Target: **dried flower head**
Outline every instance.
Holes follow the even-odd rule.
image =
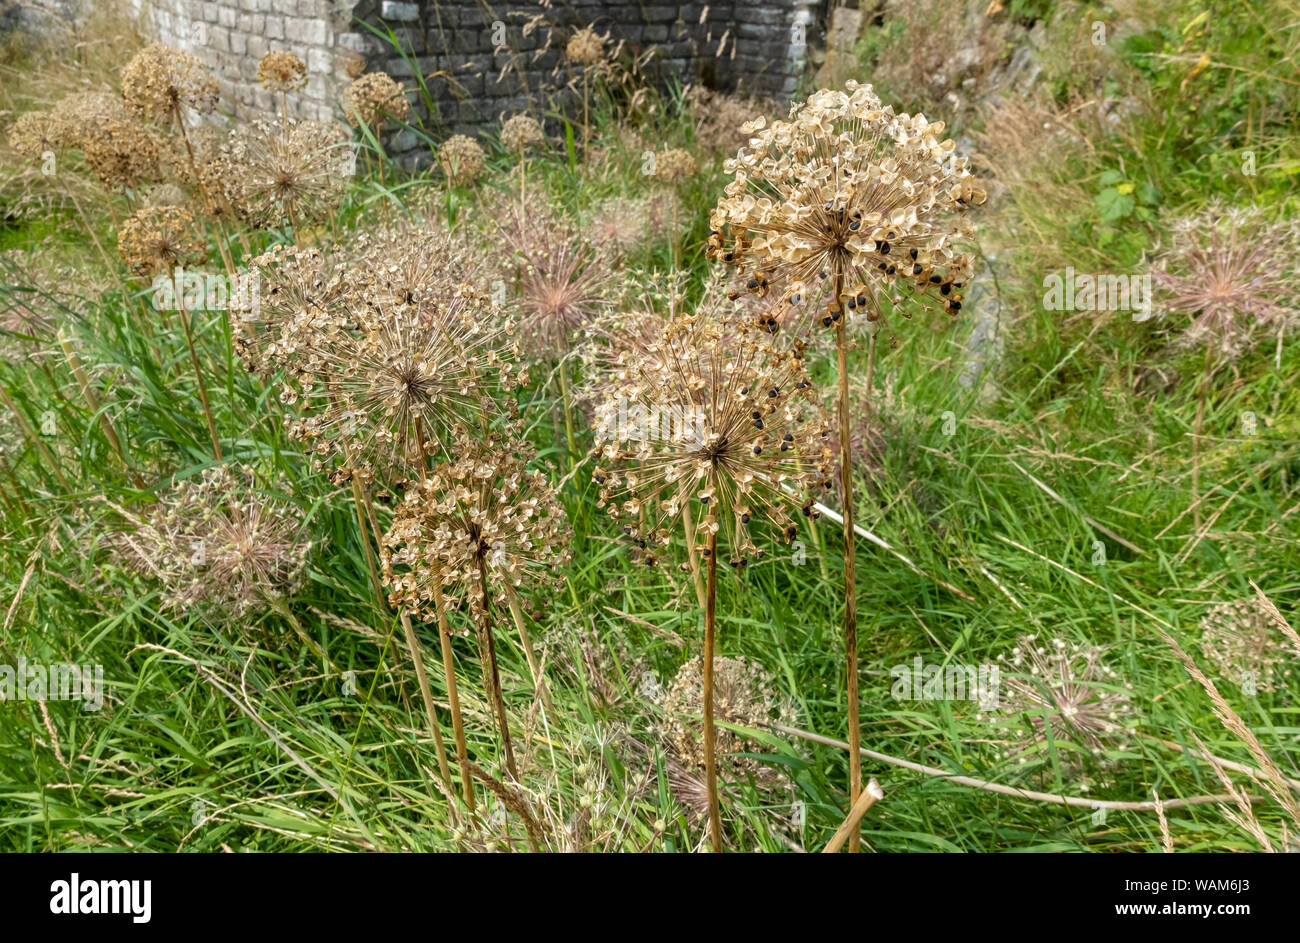
[[[131,118],[108,118],[84,130],[79,143],[87,163],[103,184],[108,187],[134,188],[145,182],[158,180],[161,175],[161,163],[163,150],[155,133]]]
[[[136,54],[122,71],[122,94],[128,106],[140,117],[151,120],[182,121],[182,108],[188,108],[202,114],[214,111],[219,95],[218,87],[197,57],[190,53],[170,48],[160,43],[152,43]]]
[[[1294,299],[1300,283],[1296,276],[1295,259],[1300,249],[1300,227],[1293,221],[1270,222],[1259,207],[1227,208],[1215,203],[1198,214],[1177,220],[1171,227],[1171,242],[1158,259],[1153,274],[1165,310],[1193,318],[1184,336],[1189,343],[1217,345],[1224,354],[1232,356],[1250,346],[1258,329],[1279,331],[1300,323],[1300,311]]]
[[[1253,687],[1260,691],[1273,691],[1285,677],[1289,677],[1288,648],[1274,634],[1270,613],[1259,597],[1253,596],[1215,605],[1207,612],[1200,622],[1202,650],[1207,660],[1216,666],[1222,677],[1244,687]]]
[[[1003,757],[1025,763],[1049,745],[1049,739],[1058,746],[1070,742],[1084,754],[1061,751],[1062,760],[1074,769],[1088,756],[1095,762],[1103,762],[1106,749],[1122,749],[1128,744],[1137,719],[1131,697],[1132,684],[1121,682],[1115,671],[1103,662],[1105,647],[1070,644],[1057,638],[1043,644],[1035,635],[1021,636],[1009,659],[1003,654],[997,659],[1003,666],[997,693],[1001,716],[995,722],[1010,735]]]
[[[670,542],[666,523],[675,521],[689,503],[704,535],[726,531],[733,566],[765,553],[750,537],[751,525],[762,522],[775,526],[788,543],[798,532],[789,507],[800,507],[804,518],[817,519],[814,496],[830,487],[828,473],[833,456],[826,419],[817,401],[799,343],[789,350],[775,349],[757,329],[733,319],[720,303],[671,319],[655,341],[631,353],[612,395],[598,412],[598,432],[592,452],[600,463],[592,475],[601,492],[598,506],[606,507],[648,562],[656,562],[657,548]]]
[[[259,310],[256,318],[241,318],[232,322],[235,348],[246,368],[266,379],[279,368],[291,374],[302,370],[314,346],[357,323],[350,309],[354,291],[342,264],[330,265],[315,247],[277,245],[250,262],[250,271],[257,277],[259,285]]]
[[[474,139],[464,135],[456,134],[447,139],[438,150],[438,161],[450,185],[455,186],[470,186],[486,172],[486,157],[482,148]]]
[[[386,74],[377,72],[362,75],[353,81],[344,92],[345,108],[349,122],[354,125],[362,124],[375,129],[389,119],[404,121],[409,115],[409,103],[402,86]]]
[[[568,563],[570,532],[566,514],[545,474],[528,466],[534,456],[531,447],[512,436],[459,431],[455,436],[451,459],[434,467],[417,482],[410,483],[381,548],[384,581],[394,606],[407,606],[428,622],[435,618],[433,586],[462,588],[478,623],[483,624],[488,601],[508,605],[510,594],[524,594],[534,585],[558,587],[563,584],[562,568]]]
[[[145,207],[137,211],[122,224],[118,238],[119,253],[133,274],[147,277],[163,273],[170,273],[176,266],[189,267],[200,265],[206,260],[206,242],[191,213],[183,207],[164,205]]]
[[[789,723],[793,720],[790,705],[779,697],[773,676],[760,665],[745,658],[718,657],[714,664],[714,717],[720,724],[716,730],[716,755],[722,775],[733,777],[751,775],[768,780],[785,779],[781,774],[755,757],[740,754],[766,752],[766,748],[757,740],[724,725],[732,725],[760,730],[775,722]],[[706,770],[704,747],[699,720],[703,713],[702,658],[695,656],[683,664],[667,687],[663,700],[659,734],[675,759],[693,771]]]
[[[542,145],[546,142],[542,126],[530,115],[520,114],[512,117],[503,124],[500,135],[503,147],[510,152],[519,153]]]
[[[151,187],[145,195],[144,201],[145,205],[150,207],[165,206],[184,206],[187,201],[187,197],[182,189],[174,183],[163,183]]]
[[[132,117],[120,95],[107,92],[80,92],[68,95],[55,104],[50,113],[55,140],[64,147],[81,148],[86,136],[106,120],[127,120]]]
[[[297,589],[311,548],[300,514],[292,504],[266,496],[251,484],[252,475],[223,466],[206,470],[199,478],[182,481],[161,494],[158,504],[143,515],[120,509],[127,523],[108,540],[126,567],[161,584],[167,608],[184,613],[196,608],[238,619],[265,608]]]
[[[760,115],[769,117],[776,114],[775,105],[735,95],[718,92],[699,85],[693,85],[688,89],[687,96],[692,105],[695,119],[695,141],[704,152],[711,155],[722,154],[734,154],[748,141],[748,134],[742,133],[741,128]]]
[[[259,61],[257,75],[259,85],[270,91],[285,92],[301,88],[306,83],[306,66],[302,59],[292,52],[285,50],[268,51]]]
[[[864,308],[868,321],[881,317],[883,299],[903,307],[903,286],[918,294],[937,291],[949,313],[961,310],[960,286],[971,276],[973,258],[953,245],[964,232],[954,212],[984,202],[984,192],[972,181],[965,158],[956,157],[954,142],[942,139],[943,122],[929,123],[923,115],[897,115],[866,86],[849,81],[846,92],[820,90],[804,104],[792,106],[790,120],[768,123],[761,116],[741,128],[751,139],[723,168],[736,176],[712,214],[709,256],[733,264],[746,276],[746,288],[765,297],[771,287],[779,287],[781,304],[800,305],[837,293],[819,319],[829,327],[842,316],[841,304],[850,310]]]
[[[367,62],[365,57],[356,51],[344,50],[339,53],[337,59],[338,67],[348,79],[357,79],[365,73]]]
[[[694,157],[686,150],[680,148],[664,149],[656,155],[652,177],[657,182],[669,185],[675,185],[694,176],[697,172],[697,164]]]
[[[539,201],[526,207],[513,202],[498,213],[499,232],[507,251],[516,263],[520,337],[530,353],[543,356],[561,354],[571,349],[583,327],[608,306],[606,294],[613,272],[609,254],[585,239],[558,209]]]
[[[626,256],[634,253],[644,245],[662,244],[665,240],[677,238],[685,228],[684,213],[674,211],[673,204],[680,204],[680,199],[673,190],[661,189],[645,197],[635,198],[619,195],[607,198],[594,206],[588,215],[585,231],[588,241],[593,245],[607,248],[617,256]]]
[[[352,157],[343,129],[332,123],[286,119],[278,122],[253,121],[232,143],[226,160],[242,169],[242,173],[226,178],[226,195],[241,216],[256,227],[271,227],[289,221],[297,225],[322,220],[338,204],[344,189],[346,166]]]
[[[290,426],[289,435],[307,444],[317,460],[333,455],[346,470],[366,478],[396,472],[424,463],[424,457],[444,453],[455,429],[493,411],[489,391],[495,384],[510,389],[517,381],[509,361],[511,324],[486,296],[464,282],[438,296],[365,314],[355,328],[338,329],[325,318],[326,332],[282,344],[282,350],[291,349],[296,364],[280,398],[289,405],[303,399],[308,415]],[[295,329],[310,330],[318,321],[293,324]]]
[[[589,66],[598,64],[605,59],[605,45],[608,40],[608,35],[601,37],[591,25],[575,32],[566,44],[566,58],[572,64],[582,66]]]
[[[31,111],[20,116],[8,130],[8,141],[11,148],[18,153],[28,157],[40,158],[45,152],[57,150],[61,145],[61,138],[58,124],[50,113],[42,111]]]

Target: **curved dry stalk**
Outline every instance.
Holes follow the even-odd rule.
[[[716,854],[722,851],[720,812],[717,784],[717,769],[715,753],[716,735],[714,720],[714,693],[713,686],[715,635],[717,531],[710,527],[704,552],[707,570],[703,672],[703,732],[710,833],[712,848]]]

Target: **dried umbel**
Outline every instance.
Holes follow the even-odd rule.
[[[307,415],[290,426],[289,435],[305,443],[317,461],[332,455],[346,470],[368,480],[377,473],[389,475],[423,464],[428,456],[442,454],[459,424],[478,421],[493,410],[489,391],[494,387],[510,388],[517,383],[509,357],[512,352],[509,320],[472,286],[461,284],[435,299],[367,314],[355,329],[334,329],[293,342],[294,369],[280,398],[289,405],[302,399]]]
[[[236,620],[265,609],[297,590],[311,546],[296,506],[266,496],[253,485],[251,474],[221,466],[205,471],[199,478],[181,481],[161,494],[157,505],[144,514],[122,510],[126,524],[108,539],[124,566],[161,584],[166,607],[183,614],[196,608]]]
[[[268,91],[283,92],[300,89],[306,83],[306,66],[302,59],[292,52],[285,50],[274,50],[268,52],[259,60],[257,74],[259,84]]]
[[[278,369],[283,369],[291,375],[304,369],[314,347],[358,323],[350,310],[355,293],[342,264],[329,264],[317,248],[279,245],[251,261],[250,272],[259,280],[259,311],[256,321],[242,318],[232,321],[235,348],[246,368],[266,379]]]
[[[534,456],[530,445],[511,436],[470,434],[461,429],[450,448],[452,459],[434,467],[421,480],[408,484],[406,496],[397,509],[381,550],[384,577],[393,604],[408,607],[428,622],[436,619],[432,583],[465,594],[478,623],[486,618],[488,604],[509,605],[511,594],[526,595],[537,588],[563,586],[563,568],[569,561],[570,529],[565,512],[545,474],[528,466]]]
[[[566,58],[570,63],[580,66],[590,66],[595,65],[603,61],[605,57],[605,45],[608,40],[608,36],[603,37],[596,33],[593,27],[588,26],[575,32],[566,44]]]
[[[694,85],[689,88],[687,96],[693,107],[695,119],[695,142],[707,154],[734,154],[748,141],[748,134],[740,132],[742,127],[759,116],[769,117],[776,113],[774,105],[734,95],[720,93],[699,85]]]
[[[1274,627],[1269,611],[1257,596],[1217,604],[1209,610],[1200,622],[1202,650],[1205,656],[1218,670],[1222,677],[1244,688],[1271,692],[1290,675],[1288,649],[1274,633]]]
[[[146,182],[159,180],[161,173],[161,161],[163,150],[155,133],[131,118],[109,118],[84,130],[79,143],[88,165],[104,185],[110,187],[135,188]]]
[[[8,136],[9,146],[18,153],[28,157],[41,158],[46,152],[57,150],[60,146],[60,134],[58,124],[50,113],[42,111],[31,111],[20,116],[9,129]]]
[[[542,126],[530,116],[521,114],[512,117],[503,124],[500,135],[502,145],[508,152],[519,153],[541,146],[546,141]]]
[[[473,139],[464,135],[453,135],[442,144],[438,151],[438,161],[450,185],[455,186],[470,186],[486,172],[486,158],[482,147]]]
[[[999,716],[995,722],[1008,736],[1003,756],[1025,764],[1050,745],[1073,744],[1078,750],[1060,750],[1061,761],[1072,768],[1080,768],[1085,757],[1095,763],[1106,761],[1105,751],[1125,748],[1130,743],[1137,720],[1131,697],[1132,685],[1121,681],[1116,672],[1102,661],[1107,650],[1098,646],[1071,645],[1060,639],[1041,641],[1034,634],[1020,637],[1009,658],[1000,655],[1001,671],[998,690]]]
[[[188,210],[179,206],[161,205],[141,208],[123,223],[118,234],[118,252],[134,275],[147,277],[163,273],[170,273],[176,266],[189,267],[201,265],[206,259],[206,239]]]
[[[500,236],[516,264],[520,336],[530,353],[540,355],[564,354],[575,343],[583,327],[608,306],[607,292],[613,271],[609,254],[583,237],[557,209],[539,202],[525,207],[515,203],[501,210],[498,220]]]
[[[813,498],[830,487],[828,475],[833,458],[828,425],[816,399],[800,345],[784,351],[770,345],[763,334],[712,305],[669,321],[657,339],[629,355],[627,365],[599,413],[593,479],[600,488],[599,506],[607,508],[648,562],[657,562],[657,549],[670,541],[668,525],[689,508],[704,535],[725,533],[735,566],[766,552],[751,539],[751,526],[766,521],[789,543],[798,533],[791,506],[810,521],[818,517]]]
[[[674,211],[674,204],[680,203],[676,192],[664,189],[645,197],[633,198],[619,195],[607,198],[594,206],[588,216],[584,232],[589,242],[608,249],[617,255],[625,256],[635,252],[644,245],[658,243],[678,237],[684,228],[682,213]]]
[[[354,125],[362,124],[375,129],[388,120],[405,121],[409,115],[409,103],[401,85],[385,73],[368,73],[354,80],[344,92],[345,108],[349,122]]]
[[[226,194],[238,213],[254,227],[272,227],[287,221],[296,225],[322,220],[336,207],[343,194],[347,165],[352,156],[343,129],[333,123],[285,119],[277,122],[255,121],[242,131],[233,143],[227,159],[243,172],[226,180]]]
[[[714,710],[716,719],[723,723],[762,731],[773,723],[792,723],[792,709],[778,694],[774,679],[761,665],[744,658],[718,657],[714,666]],[[703,712],[702,659],[697,655],[683,664],[667,687],[663,700],[659,735],[677,761],[693,770],[705,770],[704,748],[699,729],[699,718]],[[738,754],[767,752],[760,741],[724,726],[717,732],[717,753],[720,766],[734,777],[752,775],[762,779],[784,778],[780,774],[757,759]]]
[[[676,185],[683,181],[692,177],[697,173],[697,164],[694,157],[686,150],[678,148],[664,150],[655,155],[654,168],[652,176],[655,181],[667,185]]]
[[[790,120],[770,123],[760,116],[743,127],[751,141],[723,165],[735,177],[712,214],[709,256],[737,266],[749,290],[764,296],[775,288],[783,305],[795,306],[817,302],[838,291],[818,320],[829,327],[841,318],[841,308],[864,309],[868,321],[880,318],[884,298],[910,316],[902,289],[911,289],[915,301],[937,293],[945,310],[956,313],[961,308],[960,286],[972,275],[973,259],[955,245],[964,233],[958,212],[985,201],[984,193],[971,178],[965,158],[956,157],[954,142],[942,139],[943,122],[930,123],[921,115],[897,115],[880,101],[868,86],[850,82],[846,92],[820,90],[804,104],[792,106]]]
[[[1192,318],[1185,335],[1186,342],[1216,347],[1225,355],[1234,355],[1249,347],[1260,332],[1279,332],[1300,323],[1300,309],[1295,300],[1300,283],[1294,260],[1300,252],[1300,229],[1292,219],[1272,223],[1258,207],[1228,208],[1215,203],[1196,215],[1178,220],[1172,225],[1170,243],[1158,258],[1153,274],[1159,304],[1168,312]]]
[[[189,53],[170,48],[160,43],[153,43],[135,55],[122,72],[122,94],[128,106],[141,118],[160,121],[181,121],[183,107],[206,115],[214,110],[219,96],[218,87],[197,57]]]
[[[54,135],[58,143],[65,147],[81,148],[87,135],[104,122],[110,120],[127,120],[131,117],[120,95],[107,92],[82,92],[70,94],[57,103],[50,112]]]

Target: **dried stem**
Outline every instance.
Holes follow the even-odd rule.
[[[463,797],[472,814],[476,807],[463,723],[455,674],[450,630],[447,617],[445,601],[440,582],[435,577],[433,591],[439,626],[442,654],[458,762],[460,769]]]
[[[439,763],[439,773],[446,787],[448,795],[452,795],[452,790],[449,764],[432,694],[419,643],[407,611],[404,609],[399,613],[406,641],[416,673],[421,695],[429,725],[434,741]]]
[[[478,563],[483,610],[478,628],[479,644],[483,665],[483,678],[486,696],[493,706],[505,756],[506,769],[517,783],[519,777],[515,763],[507,716],[500,684],[500,678],[491,624],[490,599],[485,562],[480,555]]]
[[[722,845],[715,750],[716,742],[714,719],[713,682],[714,666],[716,590],[716,531],[710,527],[705,551],[707,574],[707,588],[705,612],[705,633],[703,667],[703,731],[710,834],[713,852],[721,853]]]

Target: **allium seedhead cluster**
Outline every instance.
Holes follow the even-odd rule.
[[[241,618],[265,608],[298,588],[311,547],[297,509],[288,503],[266,498],[249,483],[251,478],[222,466],[205,471],[198,479],[181,481],[161,495],[158,504],[145,515],[126,512],[128,526],[113,534],[108,541],[126,567],[160,583],[167,608],[183,613],[196,607],[228,617]]]
[[[529,445],[511,435],[460,432],[452,437],[449,460],[434,467],[422,480],[409,483],[381,549],[384,581],[393,604],[409,607],[427,622],[435,619],[433,586],[462,589],[477,620],[486,616],[488,601],[503,605],[510,593],[539,585],[558,587],[563,584],[562,568],[569,562],[570,529],[565,512],[552,486],[541,472],[527,467],[534,453]]]
[[[188,267],[200,265],[206,260],[206,241],[192,214],[183,207],[171,205],[147,206],[137,211],[122,224],[118,236],[118,252],[133,274],[146,277],[162,273],[169,273],[177,266]]]
[[[300,223],[323,220],[341,199],[346,178],[344,170],[351,153],[344,130],[331,122],[285,120],[276,122],[255,121],[234,137],[226,149],[223,181],[227,200],[245,220],[257,227],[276,226],[288,220]]]
[[[749,122],[761,115],[774,114],[775,105],[714,91],[701,85],[692,85],[686,94],[693,106],[695,118],[695,141],[702,150],[710,154],[735,154],[748,140],[749,135],[740,130]]]
[[[257,74],[259,84],[266,90],[284,92],[301,88],[306,83],[306,66],[302,59],[292,52],[285,50],[274,50],[268,52],[259,60]]]
[[[655,156],[654,167],[652,177],[657,182],[672,186],[692,177],[697,173],[697,164],[690,152],[680,148],[664,149]]]
[[[505,149],[513,153],[521,153],[530,149],[542,146],[545,142],[545,136],[541,125],[533,118],[525,114],[520,114],[512,117],[503,124],[500,134],[501,142]]]
[[[790,723],[792,711],[778,696],[774,679],[761,665],[744,658],[718,657],[714,664],[714,716],[722,725],[716,729],[716,754],[722,767],[730,773],[772,774],[758,759],[737,754],[763,752],[764,748],[758,741],[728,728],[728,724],[760,730],[775,722]],[[663,701],[659,735],[677,760],[692,770],[706,770],[704,747],[698,719],[703,713],[702,659],[696,656],[684,663],[667,687]]]
[[[134,188],[145,182],[159,180],[165,148],[153,131],[129,117],[116,118],[110,117],[85,127],[80,134],[79,145],[90,168],[105,186],[113,188]]]
[[[1009,658],[999,655],[1002,671],[999,688],[1000,716],[996,722],[1009,736],[1004,756],[1024,764],[1049,743],[1049,734],[1054,743],[1072,742],[1098,763],[1107,749],[1121,749],[1128,745],[1137,720],[1131,697],[1132,684],[1121,681],[1116,672],[1102,661],[1106,650],[1098,646],[1071,645],[1060,639],[1041,641],[1034,634],[1020,637]],[[1061,755],[1070,766],[1075,754],[1063,751]]]
[[[470,186],[486,173],[486,156],[482,148],[473,138],[457,134],[447,139],[438,150],[438,161],[449,184],[453,186]]]
[[[542,355],[561,354],[569,349],[570,343],[593,318],[608,307],[607,295],[614,271],[609,254],[583,237],[559,211],[544,205],[522,206],[515,203],[500,212],[499,227],[501,238],[516,265],[520,336],[531,354]]]
[[[61,145],[61,136],[58,123],[50,113],[42,111],[30,111],[18,117],[8,131],[8,141],[11,148],[18,153],[28,157],[39,158],[46,152],[57,150]]]
[[[752,138],[724,168],[735,176],[712,215],[709,256],[737,266],[748,290],[764,295],[777,288],[782,305],[796,306],[828,300],[827,309],[816,316],[825,327],[839,320],[843,309],[863,308],[869,321],[879,318],[883,300],[903,306],[905,288],[918,295],[937,294],[948,312],[961,310],[961,285],[972,275],[973,257],[957,247],[964,232],[958,212],[986,200],[951,140],[942,139],[943,122],[929,123],[923,115],[896,114],[865,85],[849,82],[846,91],[818,90],[805,104],[793,104],[789,121],[752,120],[743,129]]]
[[[1275,634],[1269,612],[1257,595],[1219,604],[1211,608],[1200,622],[1202,650],[1207,660],[1215,666],[1222,677],[1240,686],[1251,686],[1260,691],[1272,691],[1289,675],[1289,650]]]
[[[1249,347],[1258,331],[1285,329],[1300,324],[1300,308],[1295,301],[1300,284],[1295,262],[1300,250],[1300,230],[1293,221],[1270,222],[1258,208],[1226,208],[1216,203],[1197,215],[1174,222],[1170,244],[1158,259],[1153,275],[1162,306],[1167,311],[1193,318],[1184,337],[1189,343],[1215,345],[1230,357]]]
[[[592,452],[599,464],[592,475],[600,490],[599,506],[606,507],[648,562],[657,562],[656,550],[670,541],[667,525],[689,504],[703,534],[726,532],[733,565],[765,553],[750,537],[751,524],[766,520],[789,543],[798,533],[791,506],[811,521],[818,517],[814,496],[830,488],[829,472],[833,458],[828,423],[818,404],[799,343],[789,350],[777,349],[748,324],[733,321],[713,306],[673,318],[654,341],[633,352],[598,415],[598,435]]]
[[[566,58],[572,64],[582,66],[590,66],[595,65],[603,61],[605,57],[605,45],[608,40],[608,36],[603,37],[596,33],[591,25],[575,32],[566,44]]]
[[[363,124],[373,129],[389,119],[404,121],[409,117],[409,103],[402,86],[385,73],[369,73],[359,77],[350,84],[344,93],[346,111],[349,122],[354,125]]]
[[[148,120],[163,121],[180,120],[182,107],[203,114],[211,113],[215,108],[219,97],[218,87],[197,57],[187,52],[170,48],[160,43],[153,43],[135,55],[122,72],[122,94],[127,104],[137,116]]]

